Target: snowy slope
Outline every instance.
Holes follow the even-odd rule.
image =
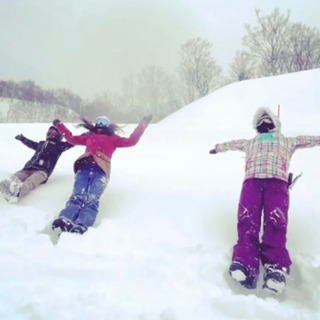
[[[319,89],[320,69],[298,73],[231,84],[189,105],[160,122],[149,127],[137,146],[116,151],[113,158],[111,179],[100,204],[100,212],[95,226],[82,236],[64,233],[57,243],[50,230],[50,224],[64,206],[71,192],[74,178],[72,170],[73,162],[83,151],[83,147],[76,147],[63,154],[50,180],[18,203],[10,205],[0,198],[0,319],[13,320],[80,320],[85,319],[106,320],[161,320],[262,319],[293,320],[320,319],[320,236],[318,229],[320,224],[319,207],[320,148],[300,150],[292,157],[291,170],[296,174],[303,170],[303,176],[292,191],[289,217],[288,246],[293,262],[292,271],[285,294],[280,297],[266,296],[260,289],[248,291],[234,287],[227,276],[232,247],[236,240],[236,218],[237,204],[243,176],[244,155],[238,151],[210,156],[208,152],[216,143],[237,138],[249,138],[255,134],[251,122],[255,110],[260,106],[268,106],[275,111],[280,103],[283,133],[287,135],[310,134],[320,135]],[[47,128],[45,124],[0,124],[0,179],[20,169],[33,152],[14,139],[15,135],[21,133],[34,140],[42,139]],[[133,126],[127,126],[126,132],[131,132]],[[77,132],[76,128],[69,124],[70,130]]]

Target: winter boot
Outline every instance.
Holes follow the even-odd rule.
[[[88,228],[85,226],[81,224],[76,224],[71,228],[70,232],[73,233],[77,233],[82,234],[86,232]]]
[[[286,272],[279,268],[277,268],[273,265],[266,265],[265,268],[264,280],[263,289],[265,289],[274,294],[279,294],[285,289],[286,285]]]
[[[4,196],[9,193],[10,184],[10,180],[6,179],[7,180],[3,180],[0,184],[0,191],[3,196]]]
[[[252,289],[256,288],[257,280],[257,278],[251,275],[250,274],[249,269],[241,263],[237,261],[233,261],[229,269],[229,273],[232,279],[234,280],[244,287],[248,289]]]
[[[11,178],[10,185],[9,189],[12,194],[13,195],[18,196],[20,191],[21,185],[22,187],[22,182],[16,175],[12,175]]]
[[[71,232],[69,231],[73,228],[74,224],[71,220],[65,217],[60,217],[56,219],[55,219],[52,224],[52,228],[53,230],[58,229],[60,229],[60,232]]]
[[[12,180],[10,180],[6,179],[0,183],[0,191],[3,197],[10,203],[14,203],[18,202],[19,198],[18,193],[17,191],[13,192],[11,190],[11,184]]]

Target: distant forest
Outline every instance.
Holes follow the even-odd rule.
[[[46,122],[58,117],[65,121],[77,121],[81,116],[92,120],[96,117],[103,114],[108,116],[112,121],[119,123],[135,123],[144,115],[152,113],[156,122],[188,104],[231,82],[241,81],[254,78],[265,77],[318,68],[320,67],[320,31],[300,23],[290,21],[290,10],[285,14],[281,13],[279,9],[275,9],[270,15],[261,16],[260,11],[256,10],[256,22],[253,26],[245,25],[246,33],[242,40],[243,48],[236,52],[233,60],[224,75],[221,67],[217,64],[212,52],[214,45],[204,38],[194,38],[181,45],[179,51],[180,61],[174,73],[168,73],[162,67],[151,65],[145,67],[135,75],[131,74],[123,79],[122,88],[117,92],[104,92],[91,101],[85,101],[80,96],[65,89],[44,89],[30,80],[20,82],[6,81],[0,81],[0,123],[14,121],[23,122]],[[6,99],[6,109],[1,99]]]

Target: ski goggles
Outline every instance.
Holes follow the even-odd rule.
[[[110,124],[110,120],[106,117],[100,117],[98,118],[97,118],[95,122],[96,126],[106,126],[106,127]]]
[[[273,122],[270,116],[267,115],[262,117],[257,121],[256,127],[259,127],[262,123],[273,124]]]

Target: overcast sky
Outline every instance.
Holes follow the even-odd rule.
[[[309,26],[320,29],[320,0],[108,0],[0,0],[0,46],[1,72],[0,80],[32,80],[44,88],[65,88],[70,90],[84,98],[92,98],[97,94],[119,88],[122,78],[131,73],[136,73],[143,67],[152,64],[162,67],[168,72],[172,72],[179,62],[179,46],[195,36],[205,38],[213,44],[212,53],[219,65],[225,69],[232,60],[235,52],[241,48],[241,41],[245,33],[244,23],[254,25],[256,20],[254,9],[261,9],[261,15],[270,14],[277,6],[284,15],[290,9],[292,22],[301,22]]]

